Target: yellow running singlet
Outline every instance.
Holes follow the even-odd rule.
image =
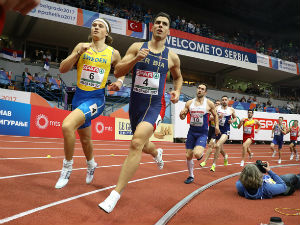
[[[111,67],[112,56],[114,50],[111,46],[107,46],[104,51],[98,52],[92,48],[90,48],[80,56],[77,65],[77,85],[81,90],[88,91],[92,91],[105,88],[105,86]]]

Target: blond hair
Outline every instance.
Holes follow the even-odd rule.
[[[255,164],[247,164],[244,168],[240,175],[239,179],[240,181],[246,189],[257,189],[262,186],[263,179],[263,175],[260,170],[259,170]]]

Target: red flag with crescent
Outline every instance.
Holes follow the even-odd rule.
[[[128,20],[127,26],[129,31],[130,30],[131,30],[135,32],[142,32],[142,23],[130,20]]]

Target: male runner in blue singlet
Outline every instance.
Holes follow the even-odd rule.
[[[165,45],[166,38],[170,31],[170,18],[168,14],[160,13],[154,19],[154,23],[152,29],[152,39],[148,42],[143,43],[139,42],[131,45],[123,59],[117,65],[115,69],[115,76],[120,77],[126,75],[133,67],[133,75],[129,113],[132,130],[134,134],[130,144],[129,153],[122,167],[116,188],[111,193],[103,202],[99,204],[100,208],[109,213],[113,210],[123,190],[138,168],[141,159],[142,151],[153,156],[159,168],[163,169],[162,153],[162,149],[156,149],[155,145],[149,140],[158,125],[163,119],[165,111],[165,101],[164,97],[166,77],[168,70],[171,72],[174,83],[174,90],[170,92],[171,96],[171,102],[174,103],[178,102],[182,85],[182,77],[180,69],[180,61],[178,55],[168,49]]]
[[[193,155],[199,161],[203,156],[204,148],[206,147],[207,137],[208,139],[209,111],[213,117],[214,123],[214,129],[215,135],[218,135],[220,131],[219,128],[219,122],[214,103],[205,97],[207,92],[207,88],[206,84],[199,84],[197,90],[197,97],[191,100],[187,101],[184,109],[180,113],[180,119],[184,120],[187,114],[190,113],[191,118],[189,131],[187,135],[186,146],[186,153],[187,165],[189,173],[189,177],[183,182],[189,184],[194,181],[193,166],[194,168]]]

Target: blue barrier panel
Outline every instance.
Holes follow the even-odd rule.
[[[29,136],[30,134],[30,123],[31,105],[22,103],[15,102],[4,100],[0,100],[0,134],[5,135],[10,135]]]

